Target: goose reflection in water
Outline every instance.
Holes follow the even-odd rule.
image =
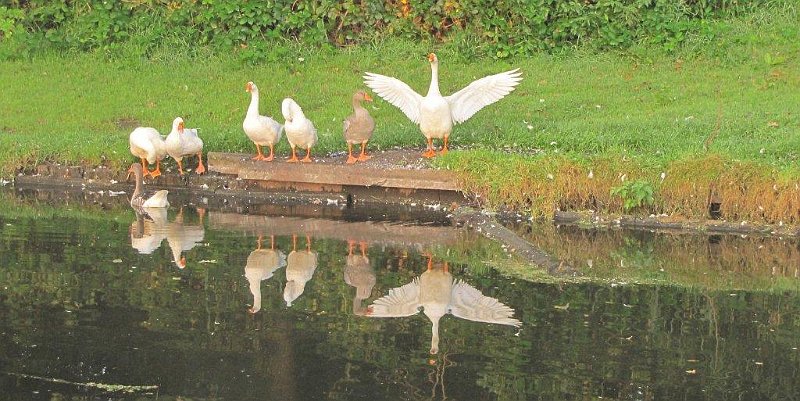
[[[178,214],[173,222],[169,224],[167,235],[167,241],[171,249],[174,263],[181,269],[186,268],[186,260],[182,253],[190,250],[204,241],[205,228],[204,230],[203,220],[205,213],[205,209],[199,208],[197,210],[200,218],[199,225],[185,224],[183,216],[183,208],[181,207]]]
[[[460,280],[455,280],[449,271],[448,263],[444,262],[443,266],[433,266],[432,257],[428,256],[427,270],[409,284],[390,290],[388,295],[378,299],[366,309],[366,317],[401,317],[415,315],[422,307],[423,313],[432,321],[432,333],[430,353],[435,355],[439,350],[439,319],[449,312],[454,316],[468,320],[519,327],[522,323],[513,317],[514,310],[494,298],[485,296],[479,290]]]
[[[186,266],[186,260],[182,253],[192,249],[203,241],[204,237],[203,217],[206,211],[199,208],[200,221],[199,225],[184,224],[183,207],[179,211],[173,223],[168,221],[166,208],[143,208],[135,207],[136,219],[131,225],[130,230],[131,246],[141,254],[151,254],[160,247],[165,238],[171,249],[174,263],[181,269]]]
[[[158,248],[167,236],[167,208],[151,208],[133,207],[137,218],[131,225],[129,232],[131,241],[131,246],[141,254],[151,254]]]
[[[285,254],[279,250],[275,249],[274,236],[270,236],[270,249],[262,249],[262,237],[260,234],[257,240],[257,248],[250,253],[247,259],[245,269],[245,276],[249,283],[249,287],[250,291],[253,296],[253,306],[247,310],[251,313],[255,313],[260,310],[262,305],[261,298],[261,281],[271,278],[276,270],[286,265],[287,262]]]
[[[376,282],[376,276],[366,252],[367,243],[363,242],[359,242],[360,250],[360,254],[352,252],[356,242],[351,240],[348,243],[348,254],[346,258],[346,263],[344,271],[344,279],[347,284],[356,288],[356,294],[353,299],[353,313],[357,315],[362,315],[366,314],[366,308],[362,305],[362,301],[370,297],[373,288]]]
[[[284,300],[289,308],[292,304],[303,292],[306,284],[311,279],[317,266],[317,253],[311,250],[311,239],[307,234],[306,239],[306,250],[297,250],[297,235],[292,235],[292,249],[287,258],[286,276],[287,282],[284,289]]]

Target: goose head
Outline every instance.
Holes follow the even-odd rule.
[[[246,91],[248,92],[255,93],[259,92],[257,86],[251,81],[246,83]]]
[[[282,114],[286,122],[290,123],[296,118],[300,118],[304,116],[302,110],[298,104],[294,100],[290,98],[285,98],[282,103]]]
[[[438,59],[435,53],[429,53],[427,57],[429,62],[433,65],[436,66],[438,66]]]
[[[180,117],[178,117],[174,119],[172,126],[172,130],[175,132],[183,133],[185,127],[184,120]]]
[[[372,102],[373,98],[367,93],[365,91],[359,90],[353,96],[353,100],[358,101],[367,101]]]
[[[134,175],[138,181],[143,175],[142,165],[138,163],[134,163],[129,167],[128,172],[126,179],[126,181],[130,178],[131,174],[135,174]]]

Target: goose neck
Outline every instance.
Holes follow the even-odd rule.
[[[255,116],[259,115],[259,94],[257,90],[252,90],[251,93],[251,100],[247,113],[248,116]]]
[[[438,75],[438,62],[433,62],[435,63],[431,63],[431,80],[429,89],[428,96],[433,95],[441,95],[439,88]]]

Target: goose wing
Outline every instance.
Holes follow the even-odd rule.
[[[419,124],[420,114],[420,104],[423,97],[412,89],[405,83],[395,78],[373,73],[367,72],[364,76],[364,83],[383,99],[402,110],[405,115],[415,124]]]
[[[374,303],[368,307],[366,315],[373,317],[402,317],[414,315],[419,312],[420,305],[419,301],[420,287],[418,278],[415,278],[412,282],[400,287],[390,290],[389,294],[374,301]]]
[[[514,310],[492,297],[485,296],[478,290],[466,283],[460,280],[455,283],[453,287],[450,307],[450,311],[454,316],[468,320],[488,323],[509,325],[519,327],[522,323],[513,317]]]
[[[484,77],[472,82],[468,86],[457,92],[444,98],[450,103],[452,119],[456,123],[462,123],[468,119],[484,107],[498,101],[514,90],[516,85],[522,80],[521,73],[518,68],[510,71]]]

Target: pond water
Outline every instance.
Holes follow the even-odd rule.
[[[6,400],[432,400],[790,400],[800,398],[800,301],[798,294],[798,241],[787,239],[695,236],[554,227],[521,223],[510,226],[542,249],[574,265],[578,277],[551,277],[531,282],[519,279],[520,263],[509,259],[498,245],[471,232],[449,226],[443,213],[414,214],[406,210],[348,209],[336,206],[197,206],[186,200],[185,206],[138,216],[119,196],[24,193],[0,192],[0,399]],[[437,344],[432,344],[432,321],[416,308],[423,303],[431,315],[447,305],[453,311],[440,319]]]

